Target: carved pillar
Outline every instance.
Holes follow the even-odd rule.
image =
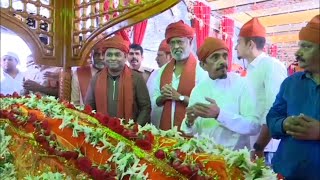
[[[68,0],[70,1],[63,1],[62,6],[56,7],[57,8],[62,10],[60,11],[56,11],[58,15],[61,22],[61,29],[58,30],[57,35],[59,37],[60,45],[59,45],[62,50],[61,59],[63,67],[60,76],[59,98],[62,99],[70,101],[71,93],[71,64],[73,64],[67,61],[73,61],[72,52],[72,32],[73,28],[72,28],[74,13],[74,1]]]
[[[71,97],[71,88],[72,72],[70,67],[65,69],[63,68],[60,73],[60,80],[59,85],[60,83],[59,92],[59,98],[65,100],[70,101]]]

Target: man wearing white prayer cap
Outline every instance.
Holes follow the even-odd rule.
[[[7,94],[11,94],[15,92],[19,94],[23,92],[23,85],[22,87],[23,81],[23,74],[17,69],[17,65],[21,62],[17,54],[13,52],[7,52],[1,56],[1,68],[0,83],[1,81],[0,88],[0,93],[5,95]]]

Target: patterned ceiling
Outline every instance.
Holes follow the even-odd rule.
[[[298,36],[297,35],[298,31],[313,17],[319,13],[319,0],[206,0],[211,7],[212,11],[231,18],[235,20],[237,26],[241,27],[242,25],[253,17],[258,17],[262,24],[267,28],[267,32],[269,36],[269,40],[274,43],[285,42],[292,42],[297,41]]]

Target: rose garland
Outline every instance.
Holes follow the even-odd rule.
[[[260,163],[253,163],[249,161],[249,155],[247,150],[233,151],[219,147],[206,138],[187,140],[181,137],[176,129],[169,131],[162,131],[157,129],[151,125],[140,127],[132,121],[126,122],[117,118],[112,118],[102,114],[93,112],[89,105],[83,108],[79,107],[75,107],[71,104],[66,102],[59,102],[55,99],[51,97],[45,97],[43,98],[38,95],[34,95],[22,97],[15,94],[11,97],[1,95],[1,116],[17,123],[15,119],[19,119],[19,121],[33,123],[35,127],[35,134],[38,142],[43,143],[43,147],[50,153],[59,155],[70,160],[75,160],[76,164],[80,169],[89,174],[96,179],[99,177],[114,177],[116,173],[118,178],[126,178],[128,177],[141,179],[152,178],[153,171],[162,171],[169,177],[178,177],[181,179],[211,179],[215,177],[222,179],[242,179],[250,177],[274,177],[274,173]],[[59,146],[54,136],[59,130],[68,131],[71,137],[84,140],[72,144],[73,147],[66,150]],[[83,151],[82,145],[86,143],[86,148],[94,152],[94,149],[87,147],[88,142],[101,154],[112,154],[106,160],[112,164],[101,164],[96,156],[90,157],[85,157],[91,154]],[[51,132],[51,127],[55,128],[54,133]],[[11,107],[18,104],[21,106],[15,107]],[[10,113],[5,109],[11,109]],[[45,142],[48,139],[54,141]],[[77,149],[76,152],[69,150]],[[17,118],[19,114],[23,116]],[[152,164],[151,169],[148,164]],[[52,123],[57,121],[61,123]],[[34,123],[35,118],[37,123]]]

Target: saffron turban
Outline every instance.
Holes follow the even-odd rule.
[[[158,51],[163,51],[167,53],[170,53],[171,51],[169,45],[168,46],[167,42],[165,38],[161,43],[159,47]]]
[[[230,51],[229,50],[226,44],[223,40],[211,37],[209,37],[205,39],[203,45],[198,48],[197,53],[197,55],[200,61],[205,61],[206,58],[213,53],[218,50],[224,49],[228,51]]]
[[[170,38],[177,37],[184,37],[193,38],[195,34],[195,32],[193,28],[186,24],[181,20],[180,21],[173,23],[169,24],[166,29],[165,34],[165,38],[167,39],[167,43],[172,39]]]
[[[303,40],[318,44],[320,44],[320,15],[316,15],[318,16],[313,17],[310,22],[309,21],[305,28],[304,26],[299,33],[299,40]]]
[[[120,36],[118,35],[116,35],[112,37],[102,41],[97,44],[96,48],[102,48],[106,49],[109,48],[113,48],[118,49],[124,52],[124,53],[128,53],[129,51],[129,46],[130,42],[125,40]]]
[[[239,36],[244,37],[266,37],[266,30],[264,26],[259,22],[258,18],[254,18],[244,24],[240,30]]]

